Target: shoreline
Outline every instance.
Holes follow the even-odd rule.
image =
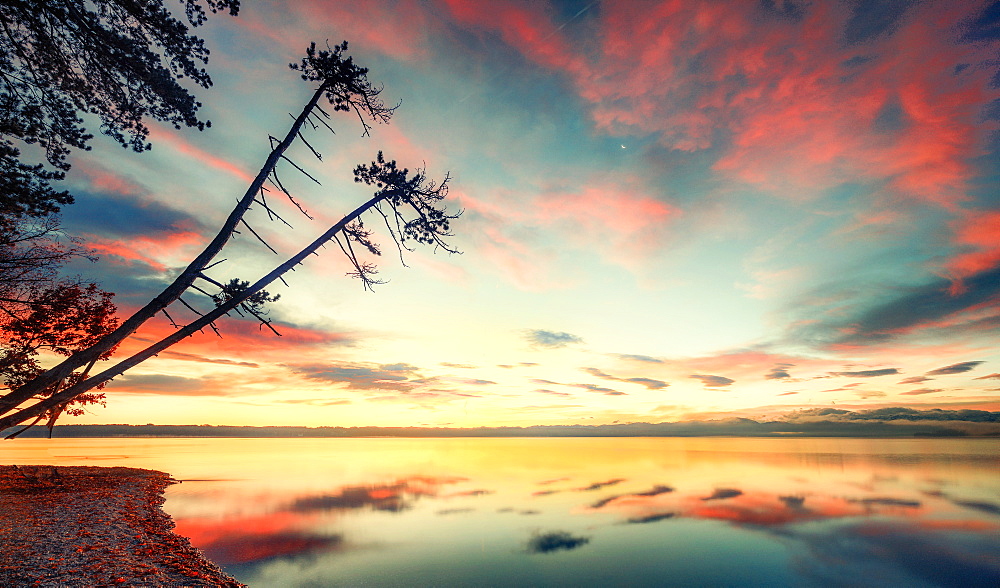
[[[72,466],[22,466],[0,465],[0,542],[5,546],[0,552],[0,586],[51,586],[240,587],[245,586],[225,573],[184,537],[173,532],[174,522],[162,509],[164,488],[178,482],[164,472],[124,467]]]

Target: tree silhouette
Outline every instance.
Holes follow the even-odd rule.
[[[188,79],[205,89],[211,85],[210,77],[200,64],[206,63],[209,53],[202,39],[189,34],[188,26],[171,15],[160,0],[89,0],[1,0],[0,5],[0,101],[3,105],[0,133],[43,148],[48,162],[59,169],[67,169],[66,157],[71,148],[85,149],[92,135],[87,132],[79,115],[80,111],[95,114],[101,118],[101,132],[136,151],[147,150],[148,129],[143,120],[148,117],[175,125],[202,128],[210,124],[197,118],[198,102],[178,81]],[[209,11],[227,10],[234,15],[239,11],[239,0],[182,0],[189,24],[202,25]]]
[[[148,150],[146,118],[201,129],[211,125],[196,116],[200,103],[179,83],[186,79],[206,89],[212,82],[203,65],[210,55],[202,39],[189,34],[188,26],[171,15],[158,0],[0,0],[0,194],[0,245],[10,241],[7,234],[24,218],[38,218],[55,213],[74,200],[68,192],[55,190],[50,182],[62,180],[70,166],[66,159],[72,148],[89,149],[90,134],[84,126],[83,112],[98,116],[101,132],[135,151]],[[203,25],[208,11],[238,13],[240,0],[181,0],[190,26]],[[25,163],[18,145],[37,145],[51,169],[41,162]]]
[[[245,311],[273,330],[262,305],[277,298],[264,289],[330,242],[336,243],[355,269],[348,274],[361,280],[366,289],[378,284],[375,265],[358,256],[355,245],[374,256],[382,253],[361,216],[370,212],[382,223],[401,254],[414,242],[454,252],[445,240],[450,236],[450,222],[461,214],[450,214],[440,205],[448,190],[449,175],[439,182],[429,181],[421,168],[412,172],[379,153],[370,164],[360,165],[354,170],[355,181],[376,187],[373,196],[355,208],[308,245],[253,283],[236,278],[221,281],[208,274],[222,262],[214,260],[241,226],[267,245],[246,219],[247,212],[256,204],[272,220],[284,221],[267,203],[266,195],[276,190],[305,212],[282,183],[277,169],[280,162],[316,181],[308,172],[284,154],[298,138],[318,160],[323,156],[303,137],[303,130],[331,130],[331,115],[319,103],[324,98],[334,111],[354,112],[362,122],[364,136],[370,133],[373,124],[388,122],[397,107],[387,107],[380,97],[382,90],[369,82],[367,68],[357,66],[347,54],[347,42],[320,50],[312,43],[300,63],[289,65],[316,88],[282,140],[270,136],[271,150],[262,168],[210,243],[159,295],[98,341],[0,397],[0,430],[37,417],[103,384],[205,327],[215,328],[215,321],[231,311]],[[169,336],[105,370],[67,386],[60,386],[77,368],[89,366],[108,355],[144,323],[162,311],[177,329]],[[177,301],[197,316],[185,325],[175,321],[166,309]],[[200,310],[181,296],[192,291],[208,296],[215,308]],[[214,294],[204,288],[218,289]]]
[[[72,149],[88,149],[91,137],[80,114],[91,113],[101,119],[100,131],[135,151],[148,150],[146,118],[201,129],[211,125],[196,116],[200,104],[180,82],[188,80],[206,89],[212,81],[203,66],[210,55],[202,39],[189,34],[188,25],[173,17],[160,0],[0,0],[0,194],[0,246],[11,241],[10,233],[23,218],[39,218],[59,211],[61,206],[74,201],[68,192],[55,190],[50,182],[62,180],[70,166],[66,159]],[[205,22],[208,11],[238,13],[240,0],[182,0],[189,25],[198,26]],[[24,163],[19,145],[38,146],[51,170],[41,162]]]
[[[86,256],[88,252],[62,233],[56,213],[74,200],[70,193],[53,188],[52,183],[63,179],[70,167],[67,158],[72,149],[89,149],[90,135],[81,114],[97,115],[101,131],[125,147],[138,151],[148,150],[146,118],[201,129],[211,125],[196,116],[200,105],[181,83],[184,79],[206,89],[212,81],[202,66],[209,56],[202,40],[189,34],[189,27],[203,25],[209,12],[238,12],[240,0],[182,0],[188,25],[173,17],[160,0],[0,0],[0,249],[0,381],[13,388],[41,372],[36,356],[42,351],[64,355],[86,348],[117,325],[110,293],[59,276],[61,265],[71,257]],[[49,410],[52,420],[64,410],[74,414],[73,404],[100,402],[103,394],[80,395]],[[81,379],[88,371],[68,375],[39,394],[48,395]],[[21,150],[26,144],[42,154],[43,161],[24,162]],[[48,343],[55,328],[66,334],[55,348]],[[89,325],[83,331],[72,325]]]

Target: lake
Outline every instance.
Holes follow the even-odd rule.
[[[238,580],[259,587],[403,586],[1000,586],[1000,439],[640,438],[280,439],[116,438],[112,439],[21,439],[0,445],[0,462],[9,464],[118,465],[164,470],[184,482],[169,487],[164,508],[177,522],[177,530]]]

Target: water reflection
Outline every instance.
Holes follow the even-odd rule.
[[[716,440],[715,447],[678,445],[677,440],[462,440],[422,440],[414,443],[426,451],[400,458],[397,444],[370,440],[383,449],[369,449],[356,458],[353,475],[371,475],[367,484],[343,484],[320,492],[288,495],[288,490],[255,499],[277,518],[298,516],[297,528],[307,540],[322,531],[337,539],[331,546],[300,541],[298,552],[269,553],[255,561],[230,559],[211,542],[201,544],[207,552],[251,584],[301,586],[367,583],[376,585],[593,584],[597,576],[612,584],[654,585],[676,573],[696,584],[783,585],[866,585],[887,581],[915,585],[993,585],[1000,580],[1000,517],[995,502],[1000,496],[1000,482],[995,474],[998,456],[977,446],[967,453],[921,443],[897,444],[894,453],[867,453],[858,446],[868,443],[813,440],[805,451],[800,443],[755,443],[760,440]],[[677,558],[664,566],[662,549],[668,548]],[[186,522],[200,519],[178,517],[178,530],[187,533]],[[750,442],[750,451],[733,450]]]
[[[342,488],[333,494],[303,497],[295,500],[290,506],[290,510],[299,512],[344,510],[368,508],[381,511],[398,512],[411,508],[412,502],[422,496],[432,497],[437,496],[442,485],[464,481],[464,478],[442,478],[415,477],[407,479],[402,479],[390,484],[377,484],[365,486],[351,486]],[[475,490],[454,494],[472,496],[489,492],[481,490]]]
[[[734,439],[214,439],[101,441],[109,445],[90,448],[95,455],[128,454],[122,465],[163,469],[189,481],[169,488],[166,506],[182,533],[235,576],[252,586],[607,585],[719,585],[762,586],[891,585],[1000,586],[1000,442],[992,440]],[[15,463],[53,463],[15,456]]]
[[[528,540],[527,551],[530,553],[548,553],[561,550],[568,550],[577,548],[586,544],[591,540],[587,537],[576,537],[567,532],[559,531],[554,532],[540,533],[536,533]]]

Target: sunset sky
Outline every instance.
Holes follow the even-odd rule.
[[[310,132],[306,139],[325,156],[320,163],[299,143],[292,158],[324,183],[320,188],[287,165],[281,175],[315,220],[309,221],[286,202],[277,204],[294,232],[253,209],[250,224],[285,256],[272,255],[245,231],[230,242],[212,276],[255,280],[324,231],[366,196],[350,172],[380,151],[410,168],[425,166],[430,179],[452,174],[449,210],[465,212],[453,226],[459,256],[423,249],[400,258],[385,234],[379,276],[390,282],[366,293],[334,245],[288,276],[271,311],[281,338],[237,318],[219,321],[222,336],[199,334],[118,378],[107,388],[109,405],[71,422],[104,423],[455,426],[644,422],[773,415],[804,408],[927,408],[1000,410],[1000,2],[871,0],[643,1],[298,0],[246,2],[239,16],[216,15],[195,32],[207,40],[214,87],[196,92],[213,127],[202,132],[152,124],[152,151],[137,155],[98,135],[90,152],[77,154],[67,182],[78,202],[64,210],[64,227],[101,254],[99,263],[77,262],[70,269],[112,291],[124,316],[153,296],[206,244],[269,153],[268,135],[281,137],[314,88],[288,68],[311,42],[350,42],[350,52],[399,108],[392,121],[364,137],[356,116],[338,113],[329,132]],[[159,316],[119,353],[133,352],[172,328]],[[206,309],[212,303],[194,292],[184,300]]]

